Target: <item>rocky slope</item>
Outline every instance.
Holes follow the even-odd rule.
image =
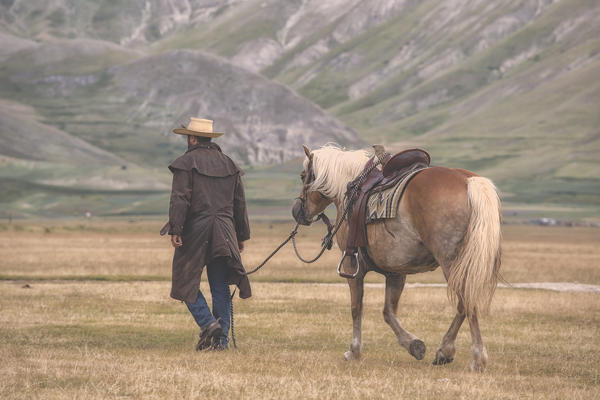
[[[220,141],[238,162],[247,165],[282,162],[302,154],[301,144],[317,145],[329,141],[352,145],[360,144],[356,133],[325,113],[317,106],[280,84],[236,66],[222,59],[200,51],[178,50],[147,56],[104,41],[78,39],[37,44],[8,57],[2,65],[5,76],[0,81],[3,85],[5,96],[34,105],[45,118],[45,122],[57,126],[100,147],[142,164],[156,165],[173,154],[166,154],[159,160],[144,157],[147,144],[172,143],[181,137],[170,134],[172,128],[187,123],[190,116],[206,116],[215,119],[215,128],[228,132]],[[146,142],[132,148],[131,142],[137,136],[143,137]]]
[[[246,165],[284,162],[299,155],[303,144],[316,145],[323,144],[323,140],[358,146],[359,141],[355,133],[309,101],[297,95],[281,84],[271,82],[259,75],[251,73],[224,60],[198,51],[178,50],[140,59],[133,63],[111,69],[111,92],[124,98],[126,102],[136,104],[135,111],[128,116],[128,123],[144,125],[157,132],[164,133],[181,123],[187,124],[189,115],[205,115],[215,120],[215,129],[228,133],[218,140],[232,156]]]

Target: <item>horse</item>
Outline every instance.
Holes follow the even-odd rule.
[[[435,354],[433,365],[451,364],[455,355],[455,341],[459,330],[466,317],[469,323],[472,342],[472,359],[469,366],[472,371],[484,372],[488,358],[479,327],[479,317],[487,314],[498,280],[501,261],[501,205],[497,189],[491,180],[464,169],[433,166],[418,172],[407,185],[398,206],[396,218],[375,221],[366,226],[367,242],[366,251],[380,272],[385,273],[385,301],[383,311],[384,320],[392,329],[400,345],[418,360],[423,359],[426,351],[425,343],[412,333],[403,328],[397,317],[398,304],[408,274],[432,271],[441,266],[447,284],[447,295],[457,311]],[[313,151],[303,145],[306,156],[301,175],[302,189],[292,208],[293,217],[300,225],[309,225],[332,203],[336,206],[338,224],[344,212],[347,184],[360,175],[371,154],[365,150],[347,151],[334,145],[326,145]],[[361,255],[359,273],[354,279],[348,278],[351,298],[351,312],[353,321],[352,338],[349,351],[343,353],[346,360],[360,359],[362,351],[362,318],[364,277],[369,268]],[[335,237],[340,250],[345,248],[348,227],[345,219]],[[342,265],[345,271],[354,269],[347,256]]]

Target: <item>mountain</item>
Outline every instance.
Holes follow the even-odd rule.
[[[251,170],[247,175],[252,201],[282,205],[297,192],[296,172],[280,172],[299,168],[300,143],[316,146],[331,141],[352,147],[381,142],[392,150],[421,145],[431,152],[435,164],[468,168],[494,179],[508,202],[597,207],[600,201],[600,131],[600,3],[592,0],[447,0],[327,0],[276,1],[272,0],[97,0],[49,0],[43,4],[23,0],[0,1],[0,96],[3,107],[27,109],[28,119],[86,143],[126,163],[129,174],[139,167],[154,177],[147,190],[169,183],[163,166],[183,151],[183,142],[168,132],[194,114],[215,118],[216,128],[229,133],[220,140],[227,152]],[[4,138],[13,113],[3,112],[0,137]],[[1,154],[17,154],[19,145],[3,141]],[[0,166],[0,174],[7,177],[12,170]],[[31,155],[21,154],[17,159],[26,162]],[[48,182],[63,188],[59,178]],[[273,184],[268,193],[260,188]]]
[[[130,206],[118,206],[119,212],[137,213],[146,212],[148,194],[153,204],[158,204],[152,193],[168,190],[169,176],[166,165],[185,150],[183,137],[170,133],[173,128],[188,122],[189,116],[201,115],[215,119],[215,129],[228,132],[219,142],[228,154],[244,166],[278,163],[299,157],[304,143],[314,146],[330,141],[352,145],[361,145],[355,132],[324,112],[317,106],[280,84],[238,67],[223,59],[197,50],[175,50],[155,55],[142,53],[109,42],[92,39],[60,40],[30,44],[7,56],[1,66],[0,88],[5,99],[0,114],[0,153],[9,157],[0,166],[0,177],[13,189],[0,197],[2,202],[14,202],[18,193],[43,193],[52,205],[77,202],[72,198],[79,196],[81,205],[71,209],[90,208],[90,199],[99,190],[106,204],[123,203]],[[115,209],[95,200],[94,209],[113,214]],[[57,193],[71,198],[57,202],[54,198]],[[33,207],[22,205],[11,206],[24,212]],[[123,201],[123,197],[134,199],[136,194],[143,200]],[[47,213],[63,211],[51,206]],[[21,171],[26,163],[27,173]]]
[[[88,39],[50,41],[28,47],[7,57],[0,68],[3,74],[0,83],[5,97],[32,105],[43,115],[45,121],[104,149],[139,163],[165,162],[176,153],[169,150],[161,156],[158,152],[148,159],[149,149],[139,149],[151,145],[157,150],[177,140],[169,131],[188,121],[189,116],[200,115],[211,117],[216,121],[216,127],[229,132],[222,140],[224,147],[238,162],[247,165],[281,162],[302,154],[301,144],[317,144],[324,139],[350,145],[360,143],[356,133],[325,113],[317,106],[280,84],[238,67],[223,59],[197,50],[174,50],[155,55],[149,55],[108,42]]]
[[[236,9],[218,18],[210,28],[199,26],[159,41],[154,47],[164,49],[174,46],[201,47],[290,86],[360,132],[366,142],[386,144],[397,149],[412,145],[424,146],[431,152],[435,163],[473,169],[496,180],[508,199],[532,202],[569,202],[598,204],[600,193],[599,133],[600,117],[600,2],[583,0],[541,1],[402,1],[368,0],[364,1],[304,1],[295,3],[257,2]]]
[[[216,129],[227,132],[219,141],[232,157],[246,165],[280,163],[298,156],[304,143],[312,145],[322,144],[323,139],[351,145],[361,144],[354,132],[310,102],[282,85],[238,67],[224,60],[199,51],[185,50],[176,50],[157,55],[145,57],[133,63],[116,67],[109,72],[111,81],[110,90],[135,106],[135,111],[129,114],[128,122],[155,128],[156,132],[168,132],[173,126],[173,120],[186,123],[189,115],[206,115],[216,120]]]

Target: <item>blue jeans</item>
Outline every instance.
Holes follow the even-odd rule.
[[[223,336],[218,339],[221,345],[227,346],[228,340],[228,333],[230,325],[231,298],[229,286],[226,282],[227,262],[226,258],[217,258],[206,266],[207,273],[212,299],[212,314],[204,296],[199,289],[198,296],[194,303],[189,302],[185,302],[194,319],[201,329],[205,329],[209,325],[218,318],[220,318],[220,324],[223,330]]]

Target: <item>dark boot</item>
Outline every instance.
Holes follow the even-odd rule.
[[[213,340],[223,335],[223,331],[218,319],[212,322],[208,327],[201,331],[199,340],[196,346],[196,351],[201,351],[212,347]]]
[[[227,338],[228,337],[224,336],[213,337],[212,350],[219,351],[221,351],[228,350],[228,343]]]

